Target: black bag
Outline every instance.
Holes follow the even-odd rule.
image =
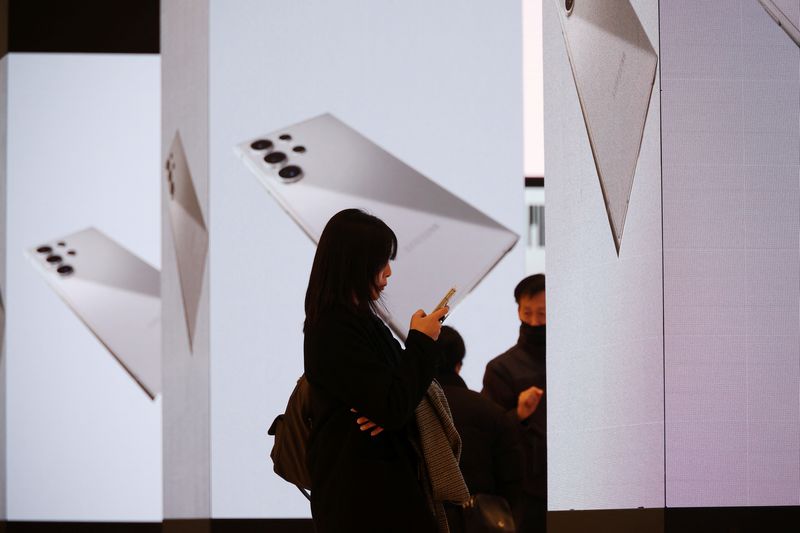
[[[474,494],[462,507],[464,523],[466,533],[496,533],[501,532],[514,533],[516,529],[512,513],[509,504],[503,497],[490,494]]]
[[[303,374],[298,380],[296,385],[290,396],[284,414],[277,416],[268,430],[268,434],[274,436],[275,440],[270,455],[274,465],[274,471],[285,480],[296,485],[308,499],[307,490],[311,490],[311,479],[307,462],[307,451],[311,428],[310,385]]]

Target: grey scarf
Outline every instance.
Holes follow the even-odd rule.
[[[461,451],[461,439],[455,427],[446,397],[438,382],[434,379],[416,409],[415,415],[419,432],[419,442],[412,442],[420,457],[420,475],[430,508],[436,517],[439,533],[450,533],[443,503],[450,502],[459,504],[467,502],[470,496],[458,464]]]

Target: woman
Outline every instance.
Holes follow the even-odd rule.
[[[312,480],[311,508],[317,532],[395,531],[400,532],[436,532],[437,526],[419,480],[417,458],[410,439],[416,437],[415,409],[435,376],[439,353],[436,342],[440,329],[440,319],[449,311],[445,307],[427,316],[421,309],[412,316],[404,351],[376,314],[381,294],[391,275],[390,261],[396,256],[397,240],[391,229],[379,219],[356,209],[348,209],[333,216],[322,233],[312,267],[305,303],[305,373],[311,388],[313,423],[309,452],[309,464]]]

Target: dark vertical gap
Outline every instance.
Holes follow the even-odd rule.
[[[528,220],[527,235],[528,247],[532,246],[532,234],[531,227],[534,223],[536,217],[535,206],[529,204],[528,209]]]
[[[8,51],[8,45],[9,41],[8,37],[9,29],[9,23],[8,0],[0,0],[0,58],[4,57]]]

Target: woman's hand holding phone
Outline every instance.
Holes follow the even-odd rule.
[[[420,331],[432,339],[437,340],[439,336],[441,328],[441,320],[446,316],[449,311],[449,307],[444,306],[427,315],[421,308],[412,315],[410,329]]]

